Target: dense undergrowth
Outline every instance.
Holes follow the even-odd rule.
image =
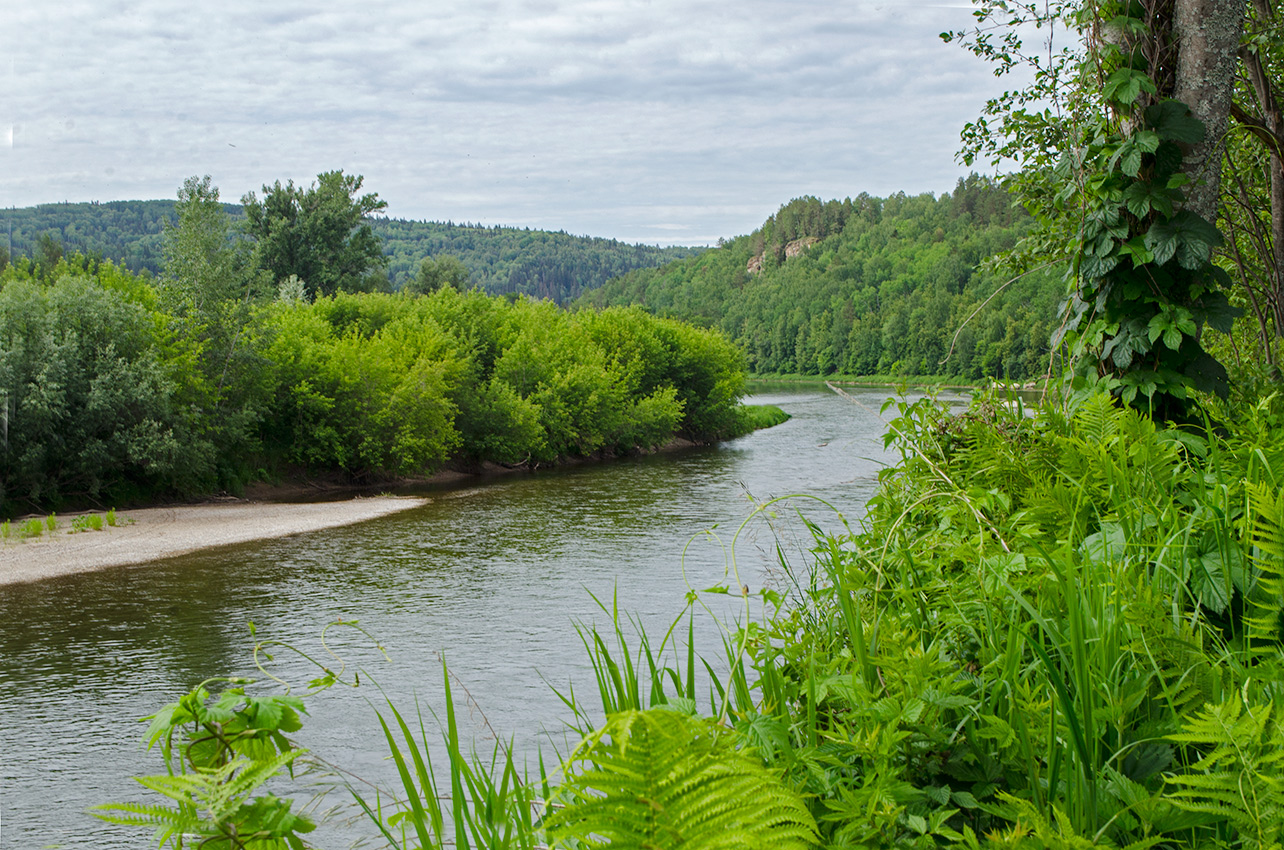
[[[1208,428],[1167,429],[1100,394],[1031,410],[990,395],[956,416],[932,399],[891,402],[888,441],[901,452],[860,522],[827,530],[810,524],[815,546],[800,563],[781,555],[786,579],[763,594],[764,616],[728,628],[725,644],[707,664],[692,644],[691,616],[699,616],[702,590],[657,646],[614,611],[615,634],[580,630],[597,677],[599,706],[567,697],[568,713],[585,740],[569,757],[528,777],[500,747],[488,758],[470,757],[448,708],[444,729],[450,761],[437,775],[426,760],[425,729],[389,707],[380,716],[403,787],[362,804],[394,846],[558,847],[1131,848],[1279,848],[1284,828],[1284,731],[1279,720],[1284,628],[1284,403],[1276,394],[1211,412]],[[117,811],[126,820],[165,824],[167,815]],[[257,758],[284,760],[289,746],[282,737]],[[193,742],[209,740],[207,729],[185,715]],[[168,795],[195,813],[202,808],[183,792]],[[760,516],[786,509],[780,500],[757,509]],[[224,827],[254,809],[225,811]],[[292,847],[298,832],[273,833]],[[267,740],[275,728],[245,738]]]

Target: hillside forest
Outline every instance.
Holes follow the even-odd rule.
[[[656,269],[636,269],[583,296],[578,303],[592,307],[640,303],[653,313],[719,328],[743,348],[751,372],[821,375],[946,376],[971,380],[988,377],[1027,380],[1046,374],[1059,300],[1063,297],[1062,268],[1041,268],[1013,278],[985,270],[985,260],[1014,246],[1033,223],[995,180],[972,175],[940,197],[897,194],[883,200],[865,194],[838,202],[806,197],[789,202],[753,233],[724,242],[718,249]]]
[[[443,285],[507,295],[521,294],[589,307],[640,305],[650,313],[721,330],[743,350],[751,372],[1031,380],[1048,372],[1051,339],[1063,290],[1062,267],[1039,268],[1023,276],[989,269],[987,259],[1016,245],[1033,221],[995,180],[972,175],[939,197],[895,195],[885,199],[863,194],[840,201],[803,197],[789,202],[751,234],[722,241],[716,250],[662,249],[546,232],[365,217],[379,248],[364,279],[344,282],[345,290],[430,292]],[[52,264],[65,250],[112,258],[138,272],[164,275],[164,232],[174,219],[175,201],[48,205],[13,211],[15,258],[21,249],[38,266]],[[244,225],[245,205],[223,205],[234,232]]]
[[[701,249],[678,247],[666,248],[525,228],[408,220],[378,216],[368,220],[373,233],[380,243],[387,262],[367,285],[375,291],[396,291],[416,283],[425,260],[454,262],[463,265],[465,288],[476,286],[489,294],[522,295],[564,303],[616,276],[640,267],[655,266],[698,254]],[[34,207],[6,209],[0,231],[0,265],[23,256],[47,262],[66,252],[107,260],[136,273],[162,274],[164,270],[164,231],[176,218],[176,200],[41,204]],[[223,204],[223,210],[234,223],[245,220],[244,204]]]

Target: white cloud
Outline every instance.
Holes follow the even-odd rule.
[[[935,38],[941,29],[968,25],[968,10],[912,1],[840,4],[803,0],[549,0],[304,2],[79,1],[54,4],[7,4],[0,16],[0,48],[9,55],[11,146],[0,161],[0,191],[11,203],[172,196],[186,175],[210,173],[229,200],[278,178],[305,182],[333,167],[361,174],[397,216],[530,225],[644,241],[704,242],[750,230],[780,204],[801,193],[834,196],[949,189],[961,169],[952,161],[958,129],[999,85],[980,62]]]

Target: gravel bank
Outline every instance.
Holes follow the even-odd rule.
[[[427,499],[380,496],[333,502],[294,504],[236,501],[124,511],[118,512],[121,524],[98,531],[71,533],[73,516],[59,516],[57,531],[23,541],[15,540],[21,522],[11,522],[11,538],[0,543],[0,585],[28,582],[57,576],[156,560],[214,547],[291,535],[357,523],[423,505]]]

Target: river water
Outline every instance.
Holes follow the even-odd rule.
[[[760,388],[753,402],[777,404],[794,416],[788,423],[725,444],[609,463],[515,475],[477,485],[434,490],[431,503],[419,509],[358,525],[156,562],[0,589],[0,848],[155,848],[146,831],[111,826],[84,814],[93,803],[149,798],[128,776],[163,772],[158,755],[142,749],[140,719],[210,676],[254,674],[249,623],[265,636],[322,656],[321,629],[338,618],[355,619],[387,649],[387,660],[368,638],[351,629],[331,628],[326,641],[364,680],[358,689],[334,688],[309,700],[310,716],[296,739],[319,755],[362,776],[385,777],[388,769],[372,706],[383,699],[370,684],[376,681],[402,710],[440,706],[443,653],[459,693],[472,697],[464,723],[482,747],[495,734],[528,756],[558,740],[567,712],[553,686],[592,704],[593,680],[574,622],[608,624],[593,596],[636,617],[656,640],[683,608],[687,591],[739,580],[755,589],[780,580],[776,544],[800,562],[809,538],[791,513],[796,508],[828,530],[842,530],[833,511],[809,499],[778,508],[776,521],[754,521],[736,538],[737,529],[757,502],[800,492],[824,499],[855,523],[886,461],[878,412],[887,390],[854,390],[857,405],[820,387]],[[278,648],[273,672],[298,685],[315,675],[315,667]],[[716,623],[702,615],[697,630],[697,648],[713,658],[721,653]],[[740,617],[728,596],[710,596],[724,618]],[[734,538],[738,577],[727,577],[728,548]],[[337,832],[325,836],[327,847],[347,843]]]

